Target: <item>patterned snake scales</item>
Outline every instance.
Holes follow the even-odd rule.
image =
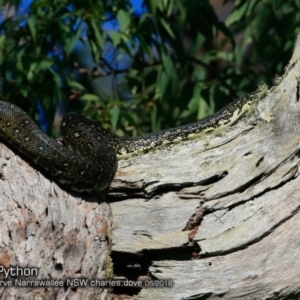
[[[0,136],[39,167],[48,173],[61,184],[74,191],[81,192],[98,193],[108,188],[117,170],[117,157],[125,157],[136,153],[146,151],[167,144],[192,138],[201,133],[205,133],[220,127],[229,126],[236,122],[251,106],[252,96],[248,95],[234,101],[215,114],[199,122],[171,129],[165,130],[135,138],[126,138],[120,137],[98,126],[93,122],[81,116],[68,114],[63,117],[61,128],[64,141],[67,147],[43,133],[27,114],[20,108],[8,102],[0,101]]]

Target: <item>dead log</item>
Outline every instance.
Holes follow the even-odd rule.
[[[300,39],[298,39],[293,56],[283,76],[269,89],[262,87],[256,93],[256,104],[245,117],[225,130],[204,134],[196,139],[171,145],[119,162],[119,168],[108,195],[109,204],[91,196],[70,194],[46,178],[4,145],[0,145],[0,177],[1,213],[0,266],[39,267],[38,279],[97,278],[102,279],[113,278],[139,280],[145,285],[172,282],[172,287],[138,287],[115,288],[110,291],[116,296],[108,296],[108,289],[65,286],[61,288],[16,288],[0,286],[0,300],[13,295],[28,299],[38,296],[48,299],[85,299],[110,297],[125,298],[124,294],[129,294],[136,299],[252,299],[277,299],[299,297],[300,289],[299,281],[300,269],[297,258],[300,254],[298,238],[300,197],[299,187],[300,139]]]
[[[123,257],[123,268],[126,267],[126,257],[137,260],[127,266],[128,274],[139,267],[143,272],[143,262],[149,275],[159,280],[171,278],[174,282],[173,288],[143,288],[135,299],[243,299],[277,299],[297,297],[300,287],[298,281],[300,270],[297,258],[300,254],[298,238],[300,195],[299,163],[300,149],[300,61],[300,43],[298,39],[293,57],[284,74],[271,89],[260,88],[256,95],[258,102],[254,109],[243,119],[223,132],[214,132],[192,141],[167,147],[124,162],[119,168],[118,175],[112,186],[112,193],[118,188],[127,191],[132,188],[134,196],[124,192],[123,196],[127,200],[112,203],[114,228],[112,249],[114,258]]]

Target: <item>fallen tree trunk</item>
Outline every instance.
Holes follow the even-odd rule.
[[[165,284],[165,287],[116,287],[112,291],[117,299],[129,294],[137,299],[271,299],[298,297],[300,269],[297,258],[300,254],[298,238],[300,195],[299,189],[300,137],[299,119],[300,115],[300,41],[298,40],[293,57],[284,75],[272,89],[260,88],[254,97],[256,105],[244,118],[224,131],[215,131],[186,142],[175,144],[120,162],[118,171],[108,194],[109,205],[93,197],[70,195],[48,180],[4,146],[0,145],[2,177],[0,181],[1,199],[0,205],[1,217],[0,266],[40,267],[38,278],[111,278],[114,272],[115,279],[141,280],[142,284]],[[82,287],[16,289],[0,286],[1,299],[26,292],[29,299],[38,294],[59,299],[87,299],[94,297],[103,298],[107,296],[107,290]],[[109,256],[111,240],[114,270]],[[112,208],[112,223],[109,215]],[[151,282],[147,279],[157,279]]]
[[[126,200],[111,203],[114,219],[113,257],[120,269],[132,274],[147,272],[155,279],[171,279],[175,282],[173,288],[142,289],[135,298],[140,299],[215,299],[221,296],[225,299],[274,299],[297,296],[299,288],[298,280],[300,269],[295,258],[299,255],[297,224],[300,220],[298,213],[300,195],[297,190],[300,182],[298,175],[300,141],[299,134],[300,101],[299,69],[300,45],[298,41],[292,60],[283,77],[277,80],[277,84],[270,90],[260,89],[255,96],[258,100],[257,106],[244,118],[224,132],[213,132],[193,141],[168,147],[125,162],[119,168],[118,176],[112,186],[115,193],[120,188],[120,193]]]

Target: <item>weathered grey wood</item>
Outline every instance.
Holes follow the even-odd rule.
[[[299,189],[300,180],[298,178],[289,185],[290,193],[287,193],[293,204],[294,209],[287,217],[274,207],[273,216],[268,216],[267,213],[260,212],[261,223],[257,221],[257,226],[262,227],[267,223],[265,219],[278,218],[282,221],[272,228],[266,226],[265,236],[261,236],[250,245],[245,248],[231,249],[228,255],[217,254],[217,256],[183,262],[171,261],[155,262],[149,271],[160,278],[174,278],[175,286],[171,289],[157,290],[155,295],[151,295],[156,299],[162,299],[163,295],[168,295],[170,299],[205,299],[206,295],[210,299],[217,299],[221,296],[225,299],[291,299],[291,295],[299,295],[300,291],[299,282],[299,240],[300,234],[298,228],[300,228],[299,203],[300,196]],[[244,229],[242,224],[238,224],[234,230],[237,241],[232,244],[235,246],[249,239],[247,225]],[[137,299],[150,299],[148,290],[144,289]],[[210,244],[216,244],[221,241],[212,240]],[[257,227],[253,223],[251,228]],[[224,240],[228,236],[224,234]]]
[[[199,137],[193,141],[171,146],[128,160],[121,165],[111,192],[121,189],[126,198],[133,189],[136,198],[111,204],[114,215],[114,226],[113,250],[131,253],[142,253],[146,250],[170,250],[170,258],[172,250],[188,243],[196,243],[201,249],[197,258],[189,261],[172,260],[154,261],[149,274],[159,279],[174,279],[174,288],[143,289],[134,299],[217,299],[221,296],[225,299],[275,299],[299,295],[300,264],[297,259],[300,254],[298,227],[300,198],[299,190],[300,110],[300,64],[299,60],[300,46],[298,41],[292,60],[280,82],[268,91],[259,101],[256,107],[242,120],[224,131],[216,132]],[[183,232],[190,218],[198,213],[198,222]]]
[[[119,169],[109,191],[113,219],[111,224],[109,206],[105,203],[98,203],[96,197],[71,196],[31,167],[4,146],[0,145],[0,170],[1,174],[0,185],[1,236],[0,241],[0,265],[41,266],[40,278],[93,277],[103,278],[113,274],[109,256],[111,238],[115,257],[125,255],[121,264],[129,268],[143,267],[152,260],[148,275],[160,279],[171,279],[175,282],[173,288],[143,288],[135,299],[216,299],[221,296],[225,299],[275,299],[299,295],[300,265],[297,260],[300,254],[298,227],[300,198],[299,192],[300,136],[300,84],[300,44],[298,40],[292,60],[284,75],[272,89],[261,88],[256,96],[257,104],[245,117],[225,130],[200,135],[194,140],[167,146],[136,157],[119,162]],[[25,292],[29,300],[35,293],[59,299],[88,299],[99,293],[99,298],[106,296],[106,290],[84,289],[37,289],[5,289],[0,287],[0,299],[9,298],[11,294],[20,295]],[[127,263],[126,255],[131,258]]]

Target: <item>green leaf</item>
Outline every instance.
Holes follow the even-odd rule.
[[[51,68],[53,64],[53,60],[48,58],[44,58],[46,59],[41,60],[37,66],[35,71],[36,73],[47,70]]]
[[[98,25],[94,19],[91,19],[89,23],[90,23],[93,34],[93,36],[92,40],[96,43],[99,48],[102,48],[104,45],[104,39],[102,35],[100,33],[100,28],[99,23]]]
[[[76,89],[85,90],[85,87],[83,85],[76,81],[69,81],[68,84],[69,87]]]
[[[36,22],[37,20],[35,15],[30,15],[27,20],[29,30],[32,38],[35,43],[36,41],[36,35],[37,31],[36,33],[37,26]]]
[[[32,81],[32,80],[36,74],[34,73],[36,73],[36,69],[38,65],[38,62],[32,62],[30,65],[29,70],[27,74],[27,77],[28,81]]]
[[[52,79],[54,83],[54,87],[56,91],[59,90],[61,96],[61,91],[62,83],[61,78],[56,72],[51,69],[49,69],[49,70],[52,75]],[[55,99],[58,100],[62,99],[63,98],[59,97],[57,98]]]
[[[170,36],[171,37],[174,39],[175,39],[175,36],[171,28],[167,22],[162,18],[160,18],[160,21],[163,26]]]
[[[196,38],[193,42],[191,46],[190,54],[193,55],[199,51],[199,50],[203,45],[204,44],[206,39],[205,39],[204,35],[200,32],[198,32],[196,36]]]
[[[102,49],[99,47],[98,47],[96,43],[91,39],[90,41],[90,45],[92,50],[94,60],[96,61],[100,61],[102,52]]]
[[[111,117],[111,122],[114,130],[115,129],[116,129],[120,114],[120,109],[118,107],[114,107],[109,110]]]
[[[120,9],[117,14],[117,19],[119,23],[120,29],[122,31],[124,31],[129,27],[130,23],[130,14],[126,11],[122,9]]]
[[[151,128],[152,132],[155,132],[159,130],[161,126],[160,127],[160,123],[157,118],[157,106],[155,105],[152,110],[151,113]]]
[[[99,97],[93,94],[86,94],[81,97],[80,98],[81,100],[88,101],[99,101],[100,99]]]
[[[109,34],[112,40],[114,45],[117,46],[120,44],[122,36],[120,32],[116,31],[111,31]]]
[[[70,55],[74,48],[80,38],[82,34],[83,28],[83,22],[81,22],[74,36],[73,34],[72,36],[66,44],[65,48],[66,56],[68,57]]]
[[[174,0],[169,0],[167,1],[168,3],[166,4],[167,12],[167,16],[169,17],[172,13],[174,9]]]
[[[257,0],[250,0],[252,1],[247,1],[241,2],[238,6],[234,8],[234,10],[227,19],[226,21],[226,25],[227,27],[241,20],[241,19],[247,15],[251,14],[255,6],[258,2]]]

